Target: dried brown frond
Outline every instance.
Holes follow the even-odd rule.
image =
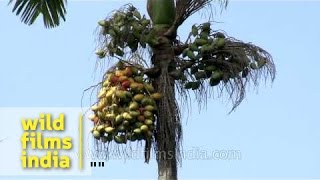
[[[158,111],[156,125],[157,126],[156,131],[156,136],[155,152],[159,153],[157,158],[159,163],[172,163],[172,158],[175,157],[175,162],[181,162],[181,151],[182,143],[181,145],[182,138],[181,115],[180,110],[178,104],[176,100],[175,87],[175,83],[170,76],[166,69],[162,69],[162,71],[159,79],[154,81],[158,84],[156,84],[157,90],[163,94],[162,98],[158,104]],[[159,154],[160,153],[165,153],[163,154]],[[174,137],[174,139],[170,138]]]

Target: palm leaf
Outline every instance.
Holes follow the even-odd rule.
[[[35,22],[39,15],[42,14],[45,27],[48,28],[52,28],[57,26],[60,25],[60,21],[62,18],[65,22],[65,18],[66,10],[65,6],[67,2],[66,0],[10,0],[8,4],[14,3],[13,7],[12,12],[15,12],[16,15],[21,17],[21,21],[26,24],[31,25]]]
[[[229,0],[215,0],[217,1],[211,0],[175,0],[176,6],[176,12],[175,19],[172,26],[171,27],[165,34],[165,35],[170,36],[175,36],[178,28],[185,20],[196,12],[197,12],[206,7],[209,7],[211,10],[211,6],[210,6],[212,2],[217,2],[219,3],[221,8],[226,8],[228,5]]]
[[[210,5],[211,2],[214,2],[214,0],[176,0],[176,5],[177,9],[176,14],[176,22],[175,22],[178,26],[182,24],[187,18],[196,12],[209,5]],[[217,0],[220,4],[221,7],[226,8],[228,4],[228,0]]]

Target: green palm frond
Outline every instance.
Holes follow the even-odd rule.
[[[66,0],[9,0],[9,4],[13,3],[14,5],[12,11],[13,12],[15,12],[17,16],[21,16],[21,21],[26,24],[31,25],[35,22],[39,15],[42,14],[45,27],[48,28],[52,28],[57,26],[60,25],[60,21],[62,18],[65,22],[65,18],[66,10],[65,6],[67,2]]]
[[[230,0],[174,0],[176,4],[176,12],[175,19],[172,26],[171,27],[165,34],[167,36],[176,36],[176,32],[178,28],[185,20],[196,12],[200,11],[201,10],[206,7],[210,7],[208,8],[211,9],[211,3],[215,2],[219,4],[221,8],[227,8],[229,1]]]
[[[181,25],[187,18],[196,12],[209,5],[213,2],[217,2],[219,3],[221,8],[226,8],[228,4],[228,0],[215,0],[217,1],[211,0],[176,0],[176,5],[177,9],[176,14],[176,21],[177,25]]]

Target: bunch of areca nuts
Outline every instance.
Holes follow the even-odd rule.
[[[104,47],[96,51],[99,58],[104,58],[107,56],[118,56],[122,57],[125,53],[125,49],[126,47],[130,48],[133,53],[138,49],[139,45],[145,49],[147,44],[146,39],[149,30],[151,25],[151,21],[144,16],[142,16],[136,8],[130,5],[128,8],[122,11],[117,11],[108,19],[100,20],[98,23],[101,29],[101,33],[105,36],[110,37],[110,39],[104,46]]]
[[[266,64],[266,60],[264,59],[251,60],[247,58],[240,57],[228,52],[225,48],[226,47],[227,39],[223,33],[219,32],[212,32],[211,25],[208,21],[208,23],[204,23],[198,26],[193,25],[190,35],[194,37],[193,42],[183,51],[182,56],[189,61],[190,65],[188,68],[189,74],[193,75],[192,76],[192,80],[187,81],[185,84],[185,89],[189,89],[196,90],[201,86],[202,81],[207,80],[210,86],[216,86],[222,81],[226,82],[230,79],[237,77],[245,78],[249,73],[251,69],[253,70],[262,68]],[[221,53],[219,58],[216,53],[223,50],[227,53]],[[216,59],[221,61],[217,63]]]
[[[154,124],[157,117],[157,110],[156,101],[160,100],[162,95],[156,92],[154,88],[146,76],[144,76],[143,72],[133,65],[127,65],[123,63],[119,63],[113,70],[107,72],[102,83],[102,86],[98,94],[98,102],[91,107],[93,113],[88,118],[93,121],[94,125],[93,129],[91,131],[93,136],[97,139],[99,139],[103,142],[109,142],[114,141],[120,144],[124,144],[128,141],[145,140],[149,140],[153,138]]]

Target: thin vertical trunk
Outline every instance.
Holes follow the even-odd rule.
[[[155,67],[160,68],[160,75],[154,79],[153,84],[157,92],[159,92],[163,95],[162,99],[158,102],[158,111],[155,136],[157,153],[158,171],[158,180],[177,180],[177,161],[178,143],[180,139],[181,129],[178,108],[175,99],[175,80],[168,75],[170,71],[175,68],[174,59],[175,57],[173,47],[173,41],[175,37],[165,37],[164,35],[173,24],[175,17],[176,9],[174,0],[147,0],[147,9],[153,23],[153,31],[158,43],[153,49],[153,53],[152,62]]]
[[[177,180],[177,165],[175,161],[176,160],[172,160],[172,162],[170,164],[161,166],[161,164],[158,165],[158,180]]]
[[[164,43],[160,45],[153,49],[153,59],[152,61],[154,66],[160,67],[161,71],[160,76],[155,79],[153,83],[157,91],[162,93],[163,97],[160,101],[158,105],[158,117],[156,130],[157,130],[156,136],[157,148],[158,175],[159,180],[177,180],[177,156],[176,151],[177,147],[176,142],[177,141],[176,130],[178,128],[179,124],[176,123],[177,116],[175,100],[174,85],[174,79],[170,77],[168,73],[174,60],[174,54],[172,46],[172,40],[165,37],[161,37],[160,39],[165,39]]]

